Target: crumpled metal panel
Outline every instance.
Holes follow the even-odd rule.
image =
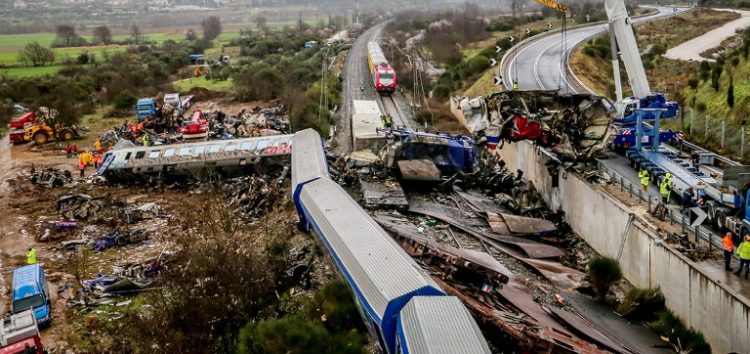
[[[524,217],[508,214],[499,214],[488,212],[486,213],[488,222],[492,231],[503,235],[524,234],[538,234],[546,232],[551,232],[556,230],[556,226],[551,222],[547,220],[534,218]]]
[[[565,253],[561,248],[511,236],[506,236],[492,232],[488,232],[467,223],[471,220],[471,216],[461,212],[461,210],[433,202],[421,200],[410,200],[409,211],[415,213],[426,215],[445,222],[467,232],[473,235],[480,235],[486,238],[517,247],[522,250],[528,257],[537,258],[551,258],[564,256]]]

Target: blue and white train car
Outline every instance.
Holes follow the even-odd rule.
[[[398,353],[409,354],[441,354],[464,353],[491,353],[482,333],[468,310],[458,298],[450,296],[432,297],[420,297],[413,297],[400,313],[398,324]]]
[[[311,129],[296,133],[292,143],[295,148],[292,157],[292,182],[293,198],[303,227],[316,233],[336,264],[339,271],[352,289],[361,314],[373,336],[379,340],[386,353],[398,353],[398,326],[400,313],[414,297],[445,297],[445,293],[397,243],[335,182],[330,179],[320,136]],[[463,353],[486,353],[471,348],[487,346],[482,335],[465,339],[453,338],[459,343],[478,340],[479,344],[474,343],[470,346],[458,345],[468,350],[457,351]],[[417,349],[410,353],[423,353]],[[451,323],[442,324],[451,327]]]

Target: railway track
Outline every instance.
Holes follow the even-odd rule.
[[[410,118],[402,111],[399,105],[393,95],[388,95],[386,96],[378,96],[377,100],[380,106],[382,112],[386,114],[390,114],[393,119],[394,126],[402,126],[410,130],[414,130],[415,126],[412,122]]]

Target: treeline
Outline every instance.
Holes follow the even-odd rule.
[[[731,8],[750,8],[750,0],[699,0],[698,2],[699,6],[706,7]]]

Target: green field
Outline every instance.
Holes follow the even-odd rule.
[[[205,77],[199,77],[195,78],[191,78],[178,81],[173,83],[178,90],[182,92],[187,92],[196,87],[200,87],[216,91],[227,91],[233,88],[233,82],[231,79],[224,81],[213,81],[205,79]]]
[[[13,77],[38,76],[55,73],[62,67],[62,63],[67,59],[74,59],[83,52],[93,53],[98,60],[103,60],[106,55],[110,55],[124,50],[128,47],[124,45],[111,45],[107,46],[76,47],[68,48],[53,48],[55,55],[55,65],[44,67],[19,67],[4,69],[0,69],[0,74],[6,74]],[[19,65],[18,54],[27,43],[38,42],[45,47],[49,47],[55,39],[55,33],[36,33],[30,34],[0,35],[0,65],[12,66]],[[145,40],[160,43],[170,40],[184,40],[184,34],[164,33],[152,33],[144,35]],[[215,41],[216,49],[208,50],[217,53],[220,46],[239,36],[239,30],[233,29],[222,33]],[[223,82],[217,83],[204,81],[200,84],[206,87],[225,89],[231,87],[231,83]],[[128,39],[130,35],[114,35],[113,41],[122,41]],[[236,58],[239,53],[233,49],[226,52]],[[85,39],[91,41],[91,36],[83,35]]]
[[[60,65],[51,65],[53,66],[37,67],[25,67],[5,69],[0,69],[0,75],[8,74],[11,77],[32,77],[58,73],[57,72],[64,66]]]

